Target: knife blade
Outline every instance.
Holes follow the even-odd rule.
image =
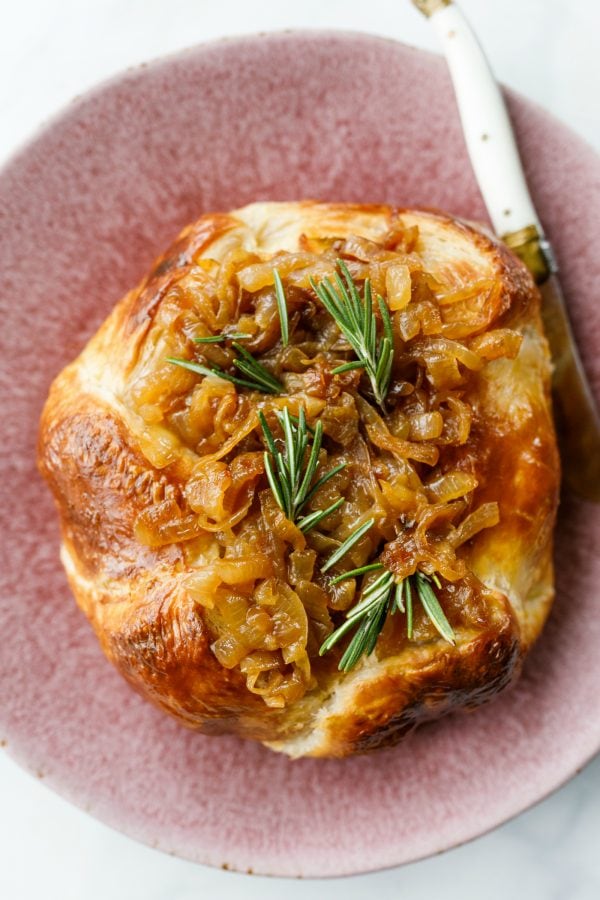
[[[553,379],[554,410],[560,442],[561,459],[566,480],[572,491],[585,498],[600,504],[600,419],[572,332],[560,283],[553,273],[539,286],[542,296],[542,316],[554,366]]]
[[[585,499],[600,503],[600,416],[573,335],[552,249],[545,235],[529,192],[512,127],[501,92],[478,40],[460,8],[450,0],[411,0],[431,22],[439,37],[451,74],[467,147],[480,190],[495,230],[529,268],[542,294],[542,314],[553,361],[553,400],[564,480],[570,489]]]

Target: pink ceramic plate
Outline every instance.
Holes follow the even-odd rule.
[[[426,727],[395,750],[345,761],[289,760],[253,744],[191,734],[140,699],[104,659],[88,625],[70,597],[58,559],[58,529],[52,503],[34,468],[37,419],[51,379],[79,350],[124,291],[133,286],[182,225],[210,209],[228,209],[256,199],[317,199],[431,205],[475,219],[485,216],[465,153],[446,68],[440,60],[396,43],[354,34],[302,33],[243,38],[200,47],[118,78],[74,103],[6,166],[0,176],[0,259],[2,315],[2,577],[0,608],[0,735],[15,758],[77,804],[125,832],[161,849],[209,864],[278,875],[341,875],[404,863],[466,841],[526,808],[572,776],[600,747],[600,618],[598,611],[600,508],[564,499],[557,533],[558,597],[555,610],[517,688],[483,710]],[[509,100],[534,198],[558,253],[585,361],[599,388],[600,276],[600,160],[577,137],[530,103],[511,95]]]

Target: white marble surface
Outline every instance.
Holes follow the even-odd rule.
[[[341,890],[349,900],[375,894],[383,900],[401,895],[418,900],[444,895],[445,900],[525,898],[532,900],[597,900],[600,896],[600,757],[553,797],[489,835],[439,857],[396,870],[334,882],[286,882],[221,872],[183,862],[139,845],[73,808],[22,771],[4,753],[0,754],[0,897],[9,900],[159,900],[193,900],[214,891],[222,899],[326,898]],[[234,0],[20,0],[16,3],[5,0],[0,5],[0,160],[6,157],[39,125],[73,97],[101,79],[132,65],[220,35],[297,27],[340,27],[384,34],[433,49],[433,37],[407,0],[371,0],[359,3],[352,0],[304,0],[295,4],[264,0],[255,4]],[[597,48],[600,27],[600,3],[588,0],[463,0],[463,7],[477,28],[499,76],[507,83],[545,105],[600,149],[600,65]]]

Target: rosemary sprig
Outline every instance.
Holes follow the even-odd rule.
[[[345,622],[334,631],[322,644],[319,653],[324,656],[343,636],[356,627],[356,630],[338,664],[339,671],[349,672],[362,656],[372,654],[389,612],[393,614],[397,611],[406,613],[407,637],[413,639],[413,590],[415,590],[426,614],[438,632],[445,640],[454,645],[455,634],[447,619],[431,586],[431,580],[439,587],[440,583],[436,576],[429,577],[420,571],[396,583],[393,573],[385,570],[363,591],[360,601],[347,614]],[[371,564],[353,571],[360,575],[367,571],[374,571],[376,566],[382,568],[381,564]],[[337,582],[345,576],[338,576]],[[353,573],[345,573],[348,578]]]
[[[229,373],[217,366],[208,367],[194,361],[171,357],[167,357],[167,361],[193,372],[203,375],[215,375],[234,384],[259,392],[271,394],[277,394],[282,393],[284,389],[282,384],[259,362],[244,348],[237,341],[233,340],[232,345],[239,355],[232,364],[246,377],[240,378]]]
[[[374,312],[370,279],[365,279],[362,298],[352,276],[343,260],[338,259],[337,263],[341,273],[335,273],[335,286],[329,278],[323,278],[318,285],[311,277],[311,285],[323,305],[335,321],[344,336],[355,352],[357,360],[342,365],[333,370],[334,374],[357,368],[363,368],[369,378],[375,399],[383,411],[385,400],[390,384],[393,359],[393,333],[389,311],[382,297],[377,294],[377,302],[383,324],[383,337],[377,338],[377,319]]]
[[[346,463],[339,464],[312,483],[318,467],[323,434],[323,427],[320,419],[316,424],[312,438],[312,445],[309,452],[308,445],[310,432],[302,406],[296,422],[286,407],[278,417],[284,436],[284,448],[283,453],[278,449],[272,432],[263,413],[259,411],[258,415],[268,449],[264,453],[265,472],[274,498],[288,519],[296,523],[301,530],[305,532],[313,528],[325,517],[342,505],[344,498],[340,498],[324,510],[317,510],[303,517],[301,515],[303,509],[318,489],[345,467]]]

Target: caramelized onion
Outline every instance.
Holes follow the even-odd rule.
[[[402,459],[410,459],[433,466],[437,463],[439,456],[439,452],[436,446],[425,444],[421,444],[400,439],[393,436],[387,430],[385,431],[369,425],[366,430],[370,439],[374,445],[382,449],[387,450]]]
[[[185,494],[188,504],[198,515],[198,521],[206,531],[220,531],[233,526],[245,516],[252,502],[257,478],[262,474],[264,467],[262,453],[244,453],[237,457],[228,465],[211,457],[205,457],[200,462],[186,485]]]
[[[280,254],[267,262],[256,263],[241,269],[237,273],[237,278],[241,287],[250,292],[257,292],[263,288],[273,286],[274,282],[273,270],[277,269],[281,277],[286,279],[294,270],[314,268],[320,261],[319,257],[311,253],[287,253]],[[335,266],[331,262],[328,268],[332,272]]]
[[[500,313],[504,306],[505,300],[503,296],[501,283],[490,280],[489,285],[475,294],[462,299],[450,305],[440,307],[443,318],[442,334],[451,339],[460,340],[482,333]]]
[[[441,337],[426,339],[421,338],[413,342],[406,355],[408,359],[418,361],[425,369],[426,377],[436,389],[453,388],[463,383],[463,375],[458,366],[459,362],[468,369],[472,371],[477,371],[483,367],[483,361],[479,356],[461,343]]]
[[[477,280],[461,287],[453,287],[446,290],[438,290],[436,293],[436,298],[440,306],[444,306],[479,297],[483,295],[487,296],[494,285],[493,279],[486,278]]]
[[[410,431],[409,436],[411,440],[432,440],[438,438],[442,434],[444,423],[443,417],[439,411],[432,411],[434,412],[419,413],[410,417]]]
[[[387,545],[380,560],[401,579],[411,575],[418,569],[430,574],[438,573],[449,582],[455,582],[466,574],[466,566],[463,560],[457,558],[454,547],[447,538],[452,521],[463,511],[463,503],[451,503],[449,504],[434,504],[421,508],[413,525],[394,541]]]
[[[404,309],[410,301],[411,297],[411,280],[410,271],[407,265],[392,265],[387,268],[385,278],[385,285],[387,293],[388,307],[393,311],[398,311]]]
[[[491,360],[516,357],[522,338],[516,330],[495,326],[507,303],[499,281],[446,270],[431,274],[419,252],[418,228],[406,228],[398,219],[380,243],[355,234],[337,238],[302,237],[298,253],[279,252],[269,257],[245,250],[234,232],[224,238],[227,248],[220,262],[201,257],[171,286],[158,310],[128,388],[140,451],[162,475],[159,484],[142,480],[132,488],[143,499],[134,529],[139,541],[153,548],[180,543],[185,567],[180,587],[197,605],[211,635],[211,649],[221,666],[238,671],[249,691],[277,710],[303,696],[313,683],[311,668],[321,645],[365,586],[360,576],[338,582],[321,571],[324,562],[360,524],[372,517],[376,522],[343,558],[347,570],[379,559],[400,579],[419,571],[442,576],[449,585],[468,577],[463,544],[499,520],[497,503],[477,506],[477,476],[461,469],[454,448],[470,441],[477,374]],[[354,351],[314,292],[311,281],[334,277],[340,256],[358,283],[369,277],[374,295],[382,295],[392,315],[394,346],[390,389],[380,408],[375,404],[367,370],[342,368],[356,359]],[[302,409],[312,430],[319,421],[324,431],[317,473],[337,472],[308,499],[302,515],[345,501],[306,534],[280,508],[264,474],[264,441],[257,414],[260,408],[281,442],[276,412],[285,409],[297,417]],[[282,394],[259,395],[215,374],[202,376],[164,361],[177,356],[239,377],[238,352],[226,335],[243,332],[245,348],[284,385]],[[284,348],[273,271],[284,280],[290,339]],[[216,343],[195,340],[220,335]]]
[[[202,463],[210,459],[212,461],[219,460],[230,453],[243,439],[253,431],[257,423],[257,415],[255,410],[251,409],[247,417],[239,426],[229,439],[222,444],[220,448],[208,456],[202,458]]]
[[[470,346],[471,350],[483,359],[490,360],[503,357],[513,359],[518,355],[523,339],[521,334],[511,329],[497,329],[476,337],[471,341]]]
[[[490,502],[481,505],[479,508],[467,516],[459,526],[454,530],[449,539],[452,546],[456,548],[470,539],[476,534],[482,530],[496,525],[500,522],[499,507],[497,502]]]
[[[468,473],[460,471],[452,471],[440,476],[426,484],[425,487],[428,497],[434,502],[441,503],[445,503],[465,496],[476,488],[478,483],[477,479],[472,475]]]
[[[470,434],[472,419],[472,411],[469,405],[455,396],[449,396],[444,403],[448,406],[448,411],[444,413],[444,428],[442,434],[439,439],[439,443],[461,445],[466,443]]]
[[[429,300],[423,300],[409,305],[394,316],[394,320],[398,331],[403,341],[408,342],[420,334],[429,335],[441,334],[443,327],[442,319],[438,308],[435,303]]]

